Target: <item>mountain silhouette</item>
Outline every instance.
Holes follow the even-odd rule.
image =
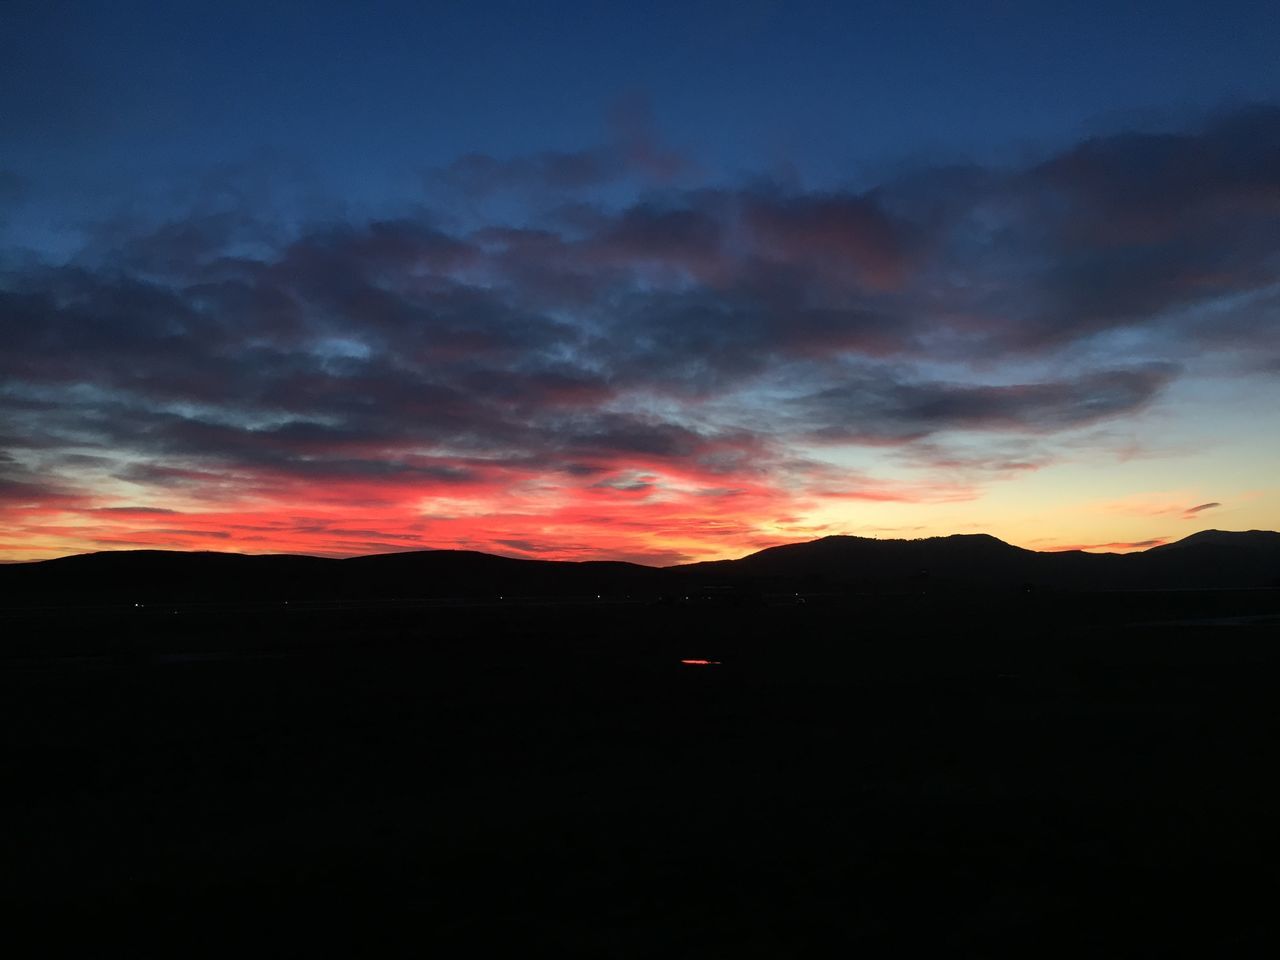
[[[1195,546],[1208,545],[1250,549],[1280,549],[1280,533],[1271,531],[1255,530],[1235,532],[1209,529],[1191,535],[1183,539],[1151,548],[1148,552],[1165,551]]]
[[[0,601],[6,604],[80,602],[137,603],[168,601],[230,602],[245,601],[473,599],[628,599],[743,596],[775,593],[940,592],[955,590],[1154,590],[1280,587],[1280,532],[1205,530],[1178,541],[1130,554],[1092,554],[1081,551],[1039,552],[1017,547],[984,533],[892,541],[842,535],[772,547],[735,560],[712,561],[659,568],[614,561],[577,562],[519,559],[459,550],[414,551],[338,559],[304,556],[146,550],[101,552],[48,560],[0,565]]]
[[[818,540],[769,548],[738,560],[706,562],[678,568],[688,575],[732,578],[802,579],[814,582],[849,583],[936,577],[955,577],[985,581],[1005,581],[1022,576],[1037,553],[1010,545],[990,535],[978,534],[907,540],[882,540],[851,536],[830,536]]]

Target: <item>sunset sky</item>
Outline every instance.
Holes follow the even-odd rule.
[[[1274,5],[1257,3],[777,3],[567,4],[15,2],[0,8],[0,560],[139,547],[348,555],[443,546],[529,557],[671,563],[742,555],[765,546],[839,533],[886,538],[984,531],[1029,549],[1138,549],[1205,529],[1280,529],[1280,40]]]

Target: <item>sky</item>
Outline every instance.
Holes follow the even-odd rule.
[[[8,0],[0,9],[0,561],[139,547],[344,555],[452,547],[543,559],[621,559],[660,564],[739,556],[765,546],[835,534],[908,538],[984,531],[1029,549],[1137,550],[1206,529],[1280,529],[1280,26],[1269,3],[720,3],[166,3]]]

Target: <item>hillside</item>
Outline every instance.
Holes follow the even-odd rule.
[[[253,556],[227,553],[188,553],[147,550],[107,552],[0,566],[0,600],[8,604],[81,602],[140,603],[163,600],[211,602],[314,600],[373,600],[543,598],[652,599],[667,596],[767,595],[771,593],[940,592],[978,588],[1005,590],[1129,590],[1275,587],[1280,584],[1280,533],[1264,531],[1230,532],[1209,530],[1135,554],[1044,553],[1018,548],[989,535],[959,535],[911,540],[881,540],[841,535],[769,548],[739,559],[656,568],[621,562],[571,562],[516,559],[469,551],[418,551],[339,559],[284,555]]]

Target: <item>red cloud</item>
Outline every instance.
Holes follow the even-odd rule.
[[[177,486],[154,488],[156,506],[114,505],[88,494],[63,498],[56,506],[13,504],[0,521],[0,537],[12,555],[41,556],[108,548],[204,549],[300,553],[341,556],[405,549],[462,548],[552,559],[626,558],[643,562],[668,563],[738,554],[812,530],[794,520],[831,497],[880,502],[937,499],[937,489],[864,481],[859,489],[830,490],[831,469],[802,463],[759,464],[728,473],[687,460],[615,455],[612,459],[598,458],[591,471],[549,472],[545,464],[485,464],[478,460],[432,461],[433,469],[453,468],[460,478],[443,484],[413,475],[299,477],[295,473],[265,471],[220,477],[205,487],[201,471],[159,470],[154,476],[182,479]]]

